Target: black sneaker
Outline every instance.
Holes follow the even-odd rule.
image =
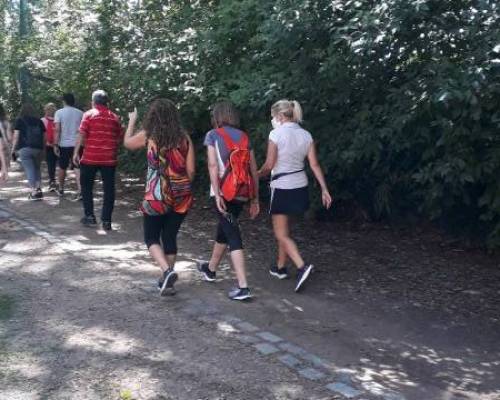
[[[211,282],[215,282],[216,280],[216,272],[210,270],[209,268],[209,264],[208,262],[204,262],[199,264],[198,265],[198,269],[203,275],[205,281]]]
[[[80,221],[82,225],[87,226],[93,226],[97,225],[97,222],[95,216],[84,216]]]
[[[175,294],[174,284],[178,280],[178,276],[176,272],[172,269],[169,269],[163,273],[163,279],[159,281],[159,286],[160,294],[161,296],[165,296],[171,294]]]
[[[270,274],[275,277],[281,280],[289,277],[288,272],[286,267],[280,268],[279,269],[276,265],[272,265],[269,271]]]
[[[251,293],[249,288],[239,288],[239,287],[231,291],[227,294],[231,300],[236,300],[241,301],[245,300],[250,299],[253,297]]]
[[[56,187],[54,191],[55,191],[55,192],[59,197],[63,197],[64,195],[64,189],[62,189],[58,187]]]
[[[43,197],[43,193],[41,189],[39,187],[36,191],[35,196],[38,199],[42,199]]]
[[[73,196],[72,201],[77,202],[77,201],[81,201],[83,200],[82,196],[80,192],[78,192]]]
[[[35,191],[30,193],[29,192],[28,199],[32,201],[37,201],[41,200],[41,197],[39,197],[38,193]]]
[[[302,287],[306,281],[309,277],[313,269],[313,265],[311,264],[306,264],[306,265],[298,270],[297,277],[297,283],[295,288],[295,292],[298,292]]]
[[[111,222],[107,221],[102,221],[102,226],[103,230],[107,231],[111,231],[112,229],[112,227]]]
[[[53,181],[49,183],[48,191],[51,192],[56,192],[57,190],[57,186],[55,182]]]

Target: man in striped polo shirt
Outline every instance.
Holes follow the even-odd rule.
[[[98,170],[102,178],[104,194],[101,218],[103,230],[111,230],[111,220],[115,198],[115,176],[117,161],[118,149],[123,137],[123,129],[120,122],[120,118],[108,108],[108,95],[102,90],[97,90],[92,95],[92,109],[84,113],[79,131],[79,136],[75,148],[73,157],[76,164],[80,163],[84,217],[80,220],[84,226],[93,226],[97,224],[94,211],[93,186]],[[80,160],[79,153],[82,146],[83,152]]]

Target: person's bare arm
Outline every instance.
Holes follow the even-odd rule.
[[[278,154],[278,150],[277,145],[273,142],[268,140],[268,144],[266,160],[258,172],[259,177],[265,177],[269,175],[274,167],[276,163]]]
[[[189,143],[189,147],[187,156],[186,161],[186,169],[188,177],[191,182],[194,180],[195,174],[195,153],[193,144],[191,139],[188,135],[187,138]]]
[[[17,146],[18,141],[19,139],[20,131],[16,130],[15,129],[13,135],[12,148],[12,152],[14,152]]]
[[[250,154],[251,155],[250,162],[251,174],[253,179],[255,190],[255,197],[251,200],[250,209],[250,215],[252,219],[256,217],[260,213],[259,192],[259,170],[258,172],[254,151],[252,150]]]
[[[60,156],[60,152],[59,145],[61,133],[61,123],[59,122],[55,122],[54,142],[54,151],[55,155],[59,157]]]
[[[325,208],[330,208],[332,202],[332,198],[329,192],[324,176],[323,172],[318,160],[317,155],[315,143],[313,142],[310,147],[308,153],[308,161],[312,171],[321,188],[322,194],[322,201]]]
[[[74,150],[73,157],[73,162],[75,165],[79,165],[80,161],[80,155],[79,157],[80,152],[80,148],[84,146],[85,140],[85,134],[80,131],[77,137]]]
[[[139,132],[132,136],[132,134],[128,135],[129,131],[127,130],[126,134],[125,134],[123,143],[125,148],[129,150],[137,150],[146,147],[147,140],[146,133],[144,130],[139,131]]]
[[[219,168],[217,158],[216,150],[214,146],[207,146],[207,155],[208,167],[211,185],[214,193],[217,207],[221,213],[226,213],[226,206],[224,201],[220,193]]]
[[[8,167],[7,160],[5,155],[4,146],[3,140],[0,140],[0,159],[1,171],[0,180],[4,182],[7,181],[8,177]]]
[[[137,150],[145,147],[147,142],[146,133],[144,130],[139,131],[138,133],[134,134],[135,127],[138,115],[136,107],[133,112],[129,113],[129,120],[128,124],[123,140],[124,147],[130,150]]]

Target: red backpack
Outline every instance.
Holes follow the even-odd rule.
[[[226,132],[224,128],[215,129],[223,139],[229,152],[228,160],[225,166],[225,171],[220,181],[220,190],[223,198],[227,201],[238,200],[243,201],[247,201],[255,197],[255,189],[253,179],[250,172],[250,159],[249,140],[247,134],[243,132],[238,143],[232,140],[231,136]]]

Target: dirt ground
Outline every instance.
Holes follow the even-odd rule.
[[[160,298],[154,285],[158,273],[142,242],[142,221],[136,207],[142,191],[142,181],[122,175],[114,217],[114,232],[80,227],[81,205],[48,193],[42,202],[28,202],[22,174],[14,171],[8,184],[0,188],[0,311],[0,399],[167,399],[171,400],[224,399],[291,399],[494,400],[500,399],[500,259],[462,248],[432,229],[396,229],[389,226],[301,221],[294,228],[295,236],[307,259],[317,267],[304,293],[294,294],[292,280],[276,281],[267,272],[275,250],[269,222],[265,213],[256,221],[242,220],[249,261],[249,281],[257,298],[246,304],[230,302],[225,293],[235,284],[228,264],[224,265],[215,286],[201,281],[195,263],[209,256],[216,221],[205,199],[199,199],[183,226],[179,237],[180,257],[176,267],[180,275],[177,296]]]

